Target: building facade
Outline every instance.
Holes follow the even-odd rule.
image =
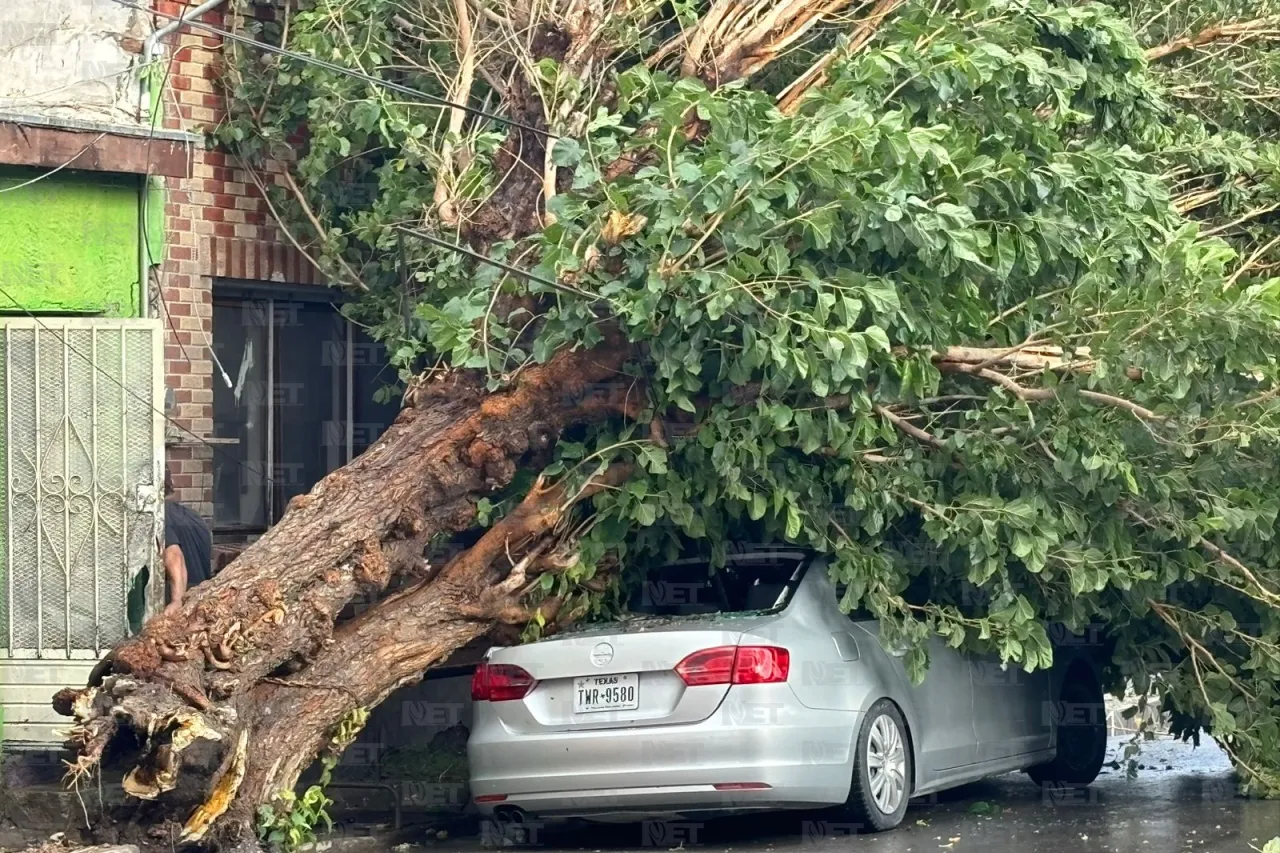
[[[163,381],[161,324],[146,315],[146,273],[162,236],[154,202],[164,180],[185,176],[196,139],[184,133],[148,127],[137,111],[136,54],[148,28],[146,17],[113,3],[90,0],[46,0],[0,7],[0,193],[0,559],[0,699],[6,744],[36,744],[58,739],[59,726],[49,707],[49,690],[84,679],[98,657],[127,634],[129,595],[145,600],[148,590],[137,583],[148,576],[162,514]]]
[[[64,722],[52,716],[48,698],[57,687],[83,681],[94,661],[141,621],[140,595],[152,612],[163,602],[163,584],[151,582],[163,517],[162,472],[170,470],[176,498],[204,516],[214,530],[217,562],[224,562],[280,518],[288,501],[373,442],[397,409],[372,402],[384,361],[380,349],[337,313],[339,295],[276,225],[260,187],[277,181],[270,169],[256,175],[204,141],[224,110],[217,83],[224,48],[219,37],[170,25],[165,15],[194,17],[218,28],[232,25],[226,3],[157,0],[150,15],[107,0],[45,0],[38,4],[0,4],[0,201],[0,438],[5,499],[0,509],[0,696],[6,748],[58,742]]]
[[[337,313],[341,294],[326,286],[315,266],[281,233],[259,188],[277,181],[270,169],[259,174],[221,150],[195,150],[190,176],[165,178],[164,230],[169,240],[150,292],[156,312],[169,316],[164,367],[172,393],[169,458],[178,497],[211,521],[217,542],[229,553],[277,521],[292,498],[366,448],[393,419],[397,407],[373,403],[385,362],[381,349]],[[157,60],[168,68],[162,96],[164,128],[176,133],[213,127],[225,108],[218,87],[222,45],[220,38],[189,29],[171,36]],[[204,13],[202,20],[219,29],[232,24],[225,3]],[[188,4],[170,1],[156,4],[161,12],[179,15]]]

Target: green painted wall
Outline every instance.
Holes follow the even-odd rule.
[[[139,242],[139,198],[142,180],[136,176],[65,170],[22,187],[17,186],[47,173],[48,169],[0,166],[0,287],[23,308],[38,312],[69,312],[128,317],[138,316]],[[0,294],[0,313],[19,310]]]

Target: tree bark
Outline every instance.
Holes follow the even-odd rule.
[[[299,775],[332,740],[335,727],[351,710],[374,706],[395,689],[419,679],[427,668],[502,622],[529,618],[518,601],[552,543],[551,532],[573,502],[617,481],[627,473],[615,467],[573,497],[540,482],[520,504],[469,548],[441,568],[429,566],[423,554],[431,539],[474,526],[475,500],[509,484],[518,466],[546,450],[566,426],[637,414],[644,402],[631,378],[620,373],[630,348],[613,332],[599,348],[561,352],[545,365],[528,369],[510,391],[485,395],[477,384],[455,375],[410,391],[405,410],[373,448],[292,502],[281,521],[217,576],[192,591],[179,614],[154,619],[99,666],[89,688],[60,691],[53,704],[75,720],[72,737],[81,752],[72,774],[89,773],[122,730],[134,730],[146,744],[124,787],[136,797],[155,800],[177,787],[185,749],[197,741],[215,742],[223,758],[205,802],[187,822],[185,838],[198,841],[212,830],[223,842],[251,843],[254,809],[294,785]],[[338,623],[339,613],[359,595],[380,593],[398,576],[407,586],[354,617]]]
[[[239,803],[248,810],[282,790],[290,790],[311,759],[323,749],[333,727],[350,711],[377,706],[394,690],[419,680],[427,668],[502,622],[526,622],[530,615],[520,604],[521,592],[530,578],[537,578],[537,561],[549,544],[547,537],[574,501],[621,481],[630,471],[625,465],[611,467],[578,496],[566,496],[561,485],[548,487],[539,482],[517,509],[500,521],[474,546],[450,562],[439,576],[388,598],[337,630],[331,644],[310,663],[318,682],[305,679],[274,679],[257,686],[251,703],[257,715],[253,736],[255,755],[249,761]],[[511,567],[503,559],[512,553],[525,555]],[[243,824],[252,813],[236,815]]]

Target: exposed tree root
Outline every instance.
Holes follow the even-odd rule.
[[[240,788],[245,775],[249,733],[248,728],[242,728],[239,733],[235,748],[230,752],[213,785],[209,798],[196,809],[183,828],[181,840],[185,842],[199,841],[219,817],[226,812]]]
[[[569,495],[565,484],[539,485],[476,543],[435,572],[423,572],[424,549],[431,537],[474,524],[473,500],[509,483],[518,461],[566,426],[618,415],[635,417],[642,403],[631,378],[619,373],[630,349],[613,335],[600,349],[561,354],[542,367],[528,369],[512,391],[485,396],[455,377],[417,389],[413,404],[379,442],[357,461],[327,477],[304,499],[296,500],[280,523],[219,576],[194,590],[181,618],[163,617],[148,624],[141,637],[119,647],[92,687],[59,692],[54,707],[75,719],[72,738],[81,751],[69,771],[74,778],[92,771],[120,730],[133,730],[146,745],[125,780],[125,791],[144,801],[162,798],[179,784],[185,751],[198,741],[219,747],[223,764],[204,802],[186,822],[184,840],[215,839],[224,844],[251,844],[254,809],[292,785],[319,752],[329,747],[337,724],[352,710],[374,706],[394,689],[419,679],[429,666],[508,619],[540,572],[562,570],[573,548],[558,525],[575,503],[626,478],[626,467],[612,467]],[[335,627],[336,614],[361,590],[382,590],[396,576],[423,579]],[[281,677],[275,670],[288,661],[294,674]]]

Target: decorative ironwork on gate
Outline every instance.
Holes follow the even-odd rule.
[[[119,319],[0,319],[0,377],[5,385],[0,400],[4,447],[0,453],[5,493],[0,512],[0,566],[4,570],[0,599],[0,657],[94,659],[128,633],[128,592],[138,572],[153,565],[161,507],[163,475],[163,382],[161,326],[157,320]]]

